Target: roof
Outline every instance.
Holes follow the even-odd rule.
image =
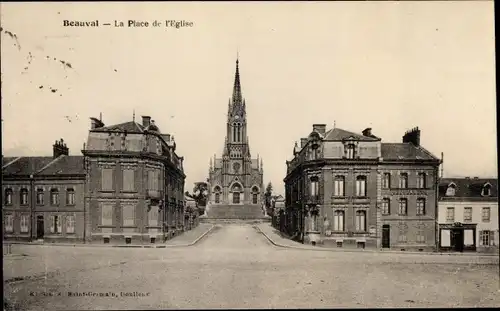
[[[483,198],[482,193],[483,188],[488,182],[491,186],[491,195],[488,197],[498,197],[498,179],[492,178],[444,178],[440,180],[439,189],[439,197],[446,197],[446,192],[449,185],[453,183],[456,187],[455,188],[455,196],[449,196],[449,198],[453,197],[458,198]]]
[[[125,122],[120,124],[112,125],[94,129],[98,131],[103,131],[116,130],[125,132],[143,132],[145,128],[144,127],[144,126],[134,121],[128,121],[130,122]]]
[[[214,168],[222,168],[222,159],[218,158],[216,158],[214,162]],[[258,169],[258,159],[251,159],[251,165],[252,169]]]
[[[352,132],[348,131],[338,128],[333,128],[326,132],[324,136],[324,140],[335,141],[339,141],[352,137],[357,140],[364,141],[380,141],[380,139],[378,138],[366,136]]]
[[[433,155],[422,147],[420,146],[416,146],[411,143],[381,143],[381,155],[384,160],[438,160],[438,158]]]
[[[2,167],[2,175],[64,175],[85,174],[84,165],[84,156],[70,156],[62,155],[55,159],[51,156],[37,157],[21,157],[9,164],[7,163],[5,167]]]

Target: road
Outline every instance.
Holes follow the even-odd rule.
[[[466,257],[426,255],[332,252],[289,249],[275,247],[250,224],[228,224],[219,226],[194,246],[162,249],[86,248],[51,247],[43,249],[28,245],[24,251],[30,256],[19,256],[19,260],[26,260],[40,251],[53,260],[53,266],[59,260],[66,262],[67,267],[41,278],[4,284],[4,294],[9,303],[24,310],[96,309],[263,308],[401,307],[500,307],[498,257],[491,257],[491,263],[473,264]],[[108,293],[109,297],[69,296],[73,293],[90,293],[103,295]]]

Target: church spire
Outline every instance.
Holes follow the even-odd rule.
[[[233,95],[232,97],[233,105],[237,105],[241,104],[242,100],[242,96],[241,89],[239,71],[239,60],[237,57],[236,64],[236,68],[234,84],[233,89]]]

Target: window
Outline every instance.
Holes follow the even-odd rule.
[[[354,159],[355,157],[355,145],[353,144],[348,144],[346,147],[346,157],[349,159]]]
[[[58,189],[51,189],[50,202],[51,205],[59,205],[59,193]]]
[[[159,189],[159,171],[157,170],[152,170],[148,171],[148,189],[151,190],[158,191]],[[178,186],[176,182],[175,182],[173,186],[174,191],[176,191],[178,190]]]
[[[494,231],[483,230],[485,231],[479,231],[479,241],[481,246],[493,246],[494,244]]]
[[[399,215],[407,215],[407,199],[405,198],[403,198],[399,200]]]
[[[447,210],[446,216],[446,220],[449,222],[454,222],[455,218],[455,214],[454,207],[448,207]]]
[[[416,238],[416,242],[419,243],[423,243],[421,244],[425,243],[425,235],[423,230],[419,230],[417,233]]]
[[[345,196],[344,185],[345,181],[345,177],[343,176],[336,176],[334,182],[334,196],[338,196],[342,197]]]
[[[20,224],[20,232],[23,233],[28,233],[29,229],[29,215],[21,215]]]
[[[75,216],[73,215],[68,215],[70,216],[66,216],[66,233],[70,234],[75,233]]]
[[[70,188],[69,187],[66,191],[66,205],[74,205],[75,203],[75,193],[74,189]]]
[[[403,188],[404,189],[408,188],[408,174],[406,173],[401,173],[400,176],[399,184],[399,188]]]
[[[53,233],[58,234],[62,233],[62,226],[60,216],[56,215],[51,215],[50,218],[50,232]]]
[[[314,197],[318,196],[318,184],[319,178],[316,176],[312,176],[310,179],[310,194],[313,198]]]
[[[12,214],[9,214],[5,216],[5,231],[9,233],[12,233],[14,231],[13,228],[14,218]]]
[[[400,233],[400,235],[398,237],[398,242],[401,243],[405,243],[407,242],[407,238],[406,234],[402,233]]]
[[[135,171],[131,169],[127,169],[123,170],[123,181],[122,179],[123,184],[122,187],[123,191],[128,192],[133,192],[135,188],[135,180],[134,175]]]
[[[463,216],[464,222],[468,222],[472,221],[472,207],[464,207],[464,214]]]
[[[111,205],[102,205],[101,210],[101,225],[104,226],[112,226],[113,222],[113,206]]]
[[[390,189],[391,175],[390,173],[384,173],[383,178],[383,185],[382,185],[384,189]]]
[[[220,203],[220,193],[215,193],[215,203]]]
[[[357,211],[356,214],[356,231],[363,232],[367,231],[366,230],[366,211]]]
[[[20,204],[23,205],[28,205],[28,190],[24,188],[22,188],[20,192]]]
[[[490,220],[490,208],[488,207],[483,207],[482,210],[482,221],[485,222],[489,222]]]
[[[389,215],[390,213],[390,199],[388,198],[384,198],[382,202],[381,210],[383,215]]]
[[[105,191],[109,191],[113,190],[113,169],[109,168],[104,168],[101,170],[102,186],[102,190]]]
[[[356,196],[361,197],[366,197],[366,176],[358,176],[356,179]]]
[[[135,207],[132,205],[124,205],[123,208],[122,212],[123,222],[123,226],[134,226],[135,215]]]
[[[424,198],[418,198],[417,200],[416,211],[416,215],[417,215],[421,216],[426,214],[426,203]]]
[[[417,188],[423,189],[426,188],[426,174],[424,173],[419,173],[417,177]]]
[[[13,193],[12,189],[9,188],[5,190],[5,194],[4,203],[6,205],[12,205],[12,197]]]
[[[338,210],[334,212],[334,231],[344,231],[344,211],[343,211]]]
[[[456,190],[456,186],[454,184],[450,184],[452,185],[449,185],[446,191],[446,196],[455,196]]]
[[[42,189],[37,189],[36,201],[37,205],[43,205],[44,203],[44,190]]]
[[[488,184],[487,184],[483,187],[482,194],[484,196],[490,196],[491,194],[491,186]]]
[[[258,202],[258,196],[255,192],[252,196],[252,200],[253,204],[257,204]]]

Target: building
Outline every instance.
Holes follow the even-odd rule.
[[[222,156],[221,158],[210,159],[209,178],[208,177],[209,191],[209,205],[257,205],[260,207],[263,201],[263,174],[262,159],[252,159],[249,146],[249,139],[247,133],[247,122],[246,103],[242,96],[239,71],[239,62],[237,59],[232,99],[229,99],[227,117],[227,128]]]
[[[85,227],[84,185],[86,176],[83,156],[69,156],[69,150],[62,139],[53,145],[53,156],[23,157],[2,157],[3,224],[4,241],[31,241],[38,240],[46,242],[61,242],[80,243],[84,241]]]
[[[85,202],[87,207],[86,228],[86,239],[92,242],[137,244],[161,242],[184,231],[184,185],[183,158],[176,154],[176,144],[172,135],[162,133],[150,116],[142,116],[142,123],[131,121],[106,127],[101,119],[91,118],[92,122],[87,143],[83,151],[87,173]]]
[[[439,188],[439,211],[438,215],[439,231],[439,246],[441,250],[460,251],[498,252],[499,238],[498,215],[498,179],[488,179],[473,177],[475,178],[446,178],[441,180]]]
[[[293,238],[306,243],[316,244],[321,243],[339,247],[361,247],[388,248],[408,250],[434,250],[436,245],[438,169],[441,161],[420,145],[420,130],[415,128],[405,133],[401,143],[384,143],[367,128],[360,134],[336,128],[326,131],[326,124],[314,124],[311,133],[300,141],[300,145],[295,143],[292,160],[287,162],[287,174],[284,180],[285,184],[286,213],[280,226]]]

